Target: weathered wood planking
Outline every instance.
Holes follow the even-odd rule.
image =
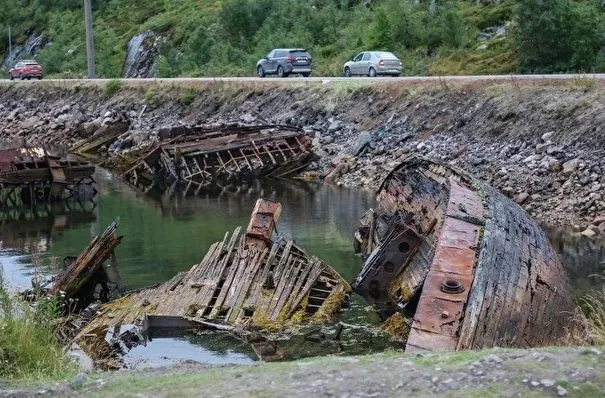
[[[200,263],[192,267],[189,271],[155,287],[138,291],[104,305],[97,316],[81,330],[76,339],[84,347],[97,347],[104,344],[105,332],[117,325],[133,324],[145,316],[151,316],[155,319],[181,319],[207,326],[229,325],[242,332],[249,329],[276,331],[285,329],[290,325],[309,320],[317,314],[316,320],[323,320],[340,308],[350,290],[349,285],[327,264],[315,257],[309,256],[292,241],[280,237],[270,240],[282,208],[278,203],[259,199],[255,207],[246,233],[241,235],[238,227],[231,235],[227,234],[223,240],[212,245]],[[321,290],[328,293],[320,297],[313,296],[314,304],[308,306],[308,299],[314,290]]]
[[[408,350],[470,349],[496,346],[509,347],[541,346],[558,343],[569,331],[574,304],[568,277],[544,233],[519,206],[486,184],[455,168],[418,157],[411,157],[388,175],[378,194],[379,206],[376,212],[365,214],[359,234],[362,248],[377,245],[364,267],[364,272],[354,286],[361,286],[387,264],[385,255],[377,256],[383,246],[391,242],[395,236],[385,234],[385,220],[393,220],[417,232],[421,244],[413,259],[407,259],[399,267],[399,273],[392,277],[387,299],[377,304],[397,310],[396,304],[406,303],[415,297],[417,301],[408,341]],[[373,236],[367,236],[368,226],[373,223]]]
[[[105,261],[109,259],[120,242],[122,237],[117,236],[117,228],[119,224],[119,219],[116,219],[104,232],[103,234],[94,238],[89,245],[72,263],[65,271],[61,273],[53,283],[50,289],[50,293],[56,295],[60,294],[66,298],[79,298],[83,295],[89,296],[90,292],[85,290],[94,289],[96,284],[90,286],[90,282],[100,273],[104,273],[103,265]]]

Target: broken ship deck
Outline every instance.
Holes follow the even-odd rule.
[[[153,181],[180,180],[198,184],[207,184],[213,181],[237,179],[254,176],[285,176],[305,166],[312,155],[310,151],[311,142],[302,129],[296,127],[283,125],[254,125],[250,126],[231,125],[201,126],[190,128],[182,127],[162,130],[159,134],[161,142],[153,146],[149,151],[134,162],[122,175],[134,185],[147,184]]]
[[[179,274],[170,280],[154,287],[134,292],[104,305],[97,316],[77,335],[76,341],[95,358],[99,352],[107,352],[106,332],[121,325],[138,324],[145,321],[164,326],[201,326],[235,331],[241,335],[250,330],[272,332],[282,331],[288,326],[310,321],[325,321],[342,306],[350,287],[331,267],[316,257],[308,255],[291,240],[279,238],[272,242],[271,237],[281,210],[280,203],[258,200],[246,232],[242,234],[239,227],[230,235],[226,234],[223,240],[212,245],[200,263],[194,266],[187,272]]]
[[[455,168],[414,156],[402,163],[383,182],[378,195],[379,207],[363,216],[357,238],[368,257],[354,285],[354,289],[387,315],[399,312],[410,313],[412,318],[405,351],[474,349],[490,347],[529,347],[550,345],[560,342],[568,332],[574,305],[568,276],[544,233],[519,206],[486,184]]]

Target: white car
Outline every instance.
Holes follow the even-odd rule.
[[[366,51],[358,54],[351,60],[345,63],[343,69],[344,76],[349,77],[356,75],[361,75],[373,77],[380,75],[400,76],[402,72],[403,67],[402,63],[395,55],[390,52],[380,51]]]

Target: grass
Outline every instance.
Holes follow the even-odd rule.
[[[585,315],[585,322],[587,326],[587,331],[589,342],[595,345],[605,345],[605,286],[603,286],[601,290],[585,296],[580,300],[583,311]]]
[[[121,80],[116,79],[112,79],[107,82],[105,86],[105,92],[107,96],[111,96],[115,94],[121,89],[122,85],[122,84]]]
[[[0,286],[0,379],[15,380],[39,380],[60,379],[72,376],[75,372],[75,365],[66,355],[58,343],[55,334],[55,327],[58,311],[58,302],[54,299],[45,298],[40,300],[34,305],[24,302],[19,296],[10,294]]]

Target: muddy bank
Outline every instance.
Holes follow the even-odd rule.
[[[57,396],[97,396],[101,397],[124,396],[142,397],[202,395],[207,396],[249,396],[278,397],[285,396],[308,397],[340,396],[365,397],[390,396],[485,396],[566,396],[601,397],[605,382],[602,370],[605,364],[605,355],[600,348],[559,348],[535,350],[495,350],[412,356],[393,352],[357,357],[326,357],[294,362],[213,368],[189,362],[175,367],[111,373],[81,373],[72,380],[49,385],[7,388],[3,391],[0,383],[0,397]]]
[[[239,86],[219,83],[191,89],[154,85],[143,88],[123,88],[110,95],[104,89],[82,86],[67,88],[37,86],[25,87],[9,86],[0,90],[0,138],[30,143],[68,145],[88,137],[103,128],[126,125],[128,129],[113,143],[101,149],[104,153],[115,154],[126,153],[152,143],[161,128],[213,122],[282,123],[303,127],[314,140],[314,148],[320,159],[309,167],[306,174],[347,186],[374,188],[401,159],[413,153],[448,162],[483,179],[514,199],[533,216],[545,223],[570,226],[588,235],[605,234],[605,136],[603,132],[605,105],[601,88],[588,82],[578,81],[555,87],[521,87],[516,84],[495,84],[482,87],[437,85],[417,86],[369,86],[353,81],[317,86],[297,87]]]

